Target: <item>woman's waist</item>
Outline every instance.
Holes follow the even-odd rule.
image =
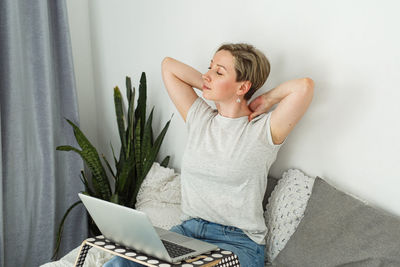
[[[182,211],[186,216],[186,218],[200,218],[209,222],[229,227],[235,227],[242,230],[253,232],[262,232],[266,230],[266,227],[263,213],[264,214],[261,202],[257,204],[253,203],[239,207],[235,207],[232,203],[224,203],[223,201],[213,202],[205,201],[201,198],[199,202],[188,200],[184,195],[182,198]],[[249,202],[248,200],[243,202]]]

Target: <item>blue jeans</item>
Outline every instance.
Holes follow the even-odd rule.
[[[216,245],[222,249],[231,251],[238,256],[241,266],[246,267],[264,267],[264,253],[265,245],[258,244],[251,240],[243,231],[236,227],[226,226],[206,221],[206,220],[196,218],[185,221],[180,225],[174,226],[169,230],[177,233],[211,243]],[[138,267],[143,265],[130,261],[121,257],[116,256],[102,266],[105,267]]]

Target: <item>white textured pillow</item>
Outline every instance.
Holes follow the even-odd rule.
[[[163,167],[158,163],[155,162],[144,180],[138,193],[136,207],[136,209],[146,213],[154,226],[169,230],[173,226],[181,223],[180,219],[181,211],[181,207],[180,174],[176,173],[173,169]]]
[[[308,177],[304,173],[297,169],[290,169],[284,173],[271,194],[271,195],[266,206],[265,219],[268,230],[266,238],[266,254],[267,262],[271,263],[278,254],[285,246],[291,236],[295,231],[302,218],[303,218],[306,207],[311,194],[315,178]]]

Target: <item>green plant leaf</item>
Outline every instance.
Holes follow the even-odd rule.
[[[85,187],[85,189],[89,194],[89,195],[97,197],[97,195],[91,190],[88,180],[85,175],[83,170],[81,170],[81,176],[80,178],[83,183]]]
[[[167,168],[169,163],[170,157],[171,156],[166,156],[162,162],[161,162],[160,166]]]
[[[126,144],[124,115],[123,108],[123,106],[122,95],[117,85],[114,89],[114,99],[115,109],[118,127],[121,142],[123,153],[125,153],[126,155],[127,148]]]
[[[153,164],[156,157],[159,151],[162,142],[169,127],[172,117],[171,118],[166,124],[161,132],[155,141],[155,142],[151,150],[151,152],[147,161],[144,165],[140,176],[136,177],[136,184],[134,192],[132,197],[129,203],[131,207],[135,207],[137,195],[139,191],[141,185],[143,181],[150,169]]]
[[[152,147],[154,143],[153,133],[153,129],[151,124],[150,126],[150,130],[151,128],[150,132],[151,136],[150,137]]]
[[[130,172],[135,168],[135,159],[133,155],[123,164],[121,172],[119,177],[119,181],[117,190],[118,194],[122,196],[124,192],[124,190],[126,190],[127,183]]]
[[[59,146],[55,149],[61,151],[73,151],[79,154],[80,154],[81,151],[76,148],[75,148],[71,146],[66,145],[64,146]]]
[[[118,167],[118,161],[115,155],[115,153],[112,145],[110,141],[110,144],[113,156],[114,160],[115,166]],[[118,171],[117,172],[118,174]]]
[[[126,191],[124,191],[126,194],[126,204],[128,207],[135,208],[131,205],[130,204],[130,200],[131,200],[134,193],[134,190],[136,186],[136,178],[137,180],[136,171],[136,165],[135,168],[134,168],[129,172]]]
[[[120,162],[122,162],[120,156],[120,161],[118,161],[115,155],[115,152],[113,147],[110,141],[110,144],[114,160],[116,170],[115,177],[115,188],[117,188],[118,187],[119,179],[118,179],[121,167],[120,164],[121,166]],[[121,157],[121,152],[120,155]],[[122,152],[122,149],[121,150]],[[123,153],[122,154],[123,156]]]
[[[135,113],[135,117],[136,121],[138,121],[140,117],[141,125],[141,129],[145,129],[144,128],[146,117],[146,111],[147,91],[147,85],[145,72],[142,72],[141,79],[140,77],[139,94],[137,107]],[[141,138],[143,137],[142,134],[143,134],[141,131]]]
[[[142,175],[142,179],[143,181],[145,174],[146,176],[156,158],[160,148],[163,140],[168,129],[172,118],[166,123],[166,124],[163,129],[159,135],[156,139],[149,155],[148,161],[145,164],[143,168]]]
[[[141,128],[141,120],[139,117],[139,119],[137,122],[135,132],[135,144],[134,142],[135,148],[135,155],[136,169],[137,177],[141,177],[142,173],[142,169],[141,158],[141,134],[140,136]]]
[[[150,114],[145,126],[144,131],[141,149],[141,160],[142,164],[146,164],[145,163],[148,159],[148,157],[151,151],[152,146],[151,139],[152,131],[152,127],[153,115],[154,107],[153,107]]]
[[[59,146],[55,149],[62,151],[72,151],[77,153],[78,154],[84,159],[84,154],[83,156],[82,151],[75,148],[71,146]],[[89,184],[89,183],[85,176],[83,171],[81,171],[81,173],[83,177],[83,180],[81,177],[81,180],[85,186],[85,187],[87,191],[91,190]],[[97,196],[98,198],[98,194],[95,192],[93,191],[92,190],[90,195]]]
[[[110,199],[110,202],[117,204],[120,204],[119,200],[119,196],[117,194],[113,194]]]
[[[128,152],[126,158],[127,158],[133,153],[134,145],[134,135],[135,125],[134,117],[135,119],[134,112],[134,103],[135,93],[135,89],[134,87],[133,92],[128,100],[129,100],[128,117],[127,136],[127,150]]]
[[[114,179],[115,181],[116,179],[116,175],[115,175],[113,170],[111,166],[106,158],[104,154],[102,154],[102,157],[104,161],[105,162],[108,169]]]
[[[131,99],[132,90],[132,86],[130,77],[126,76],[126,95],[129,101],[130,97]]]
[[[77,126],[73,123],[70,120],[66,119],[73,128],[75,137],[82,151],[75,149],[71,149],[81,155],[82,158],[86,163],[90,170],[92,174],[92,181],[94,189],[96,192],[102,199],[109,200],[111,193],[111,188],[104,168],[101,163],[99,155],[97,151]],[[67,146],[64,145],[62,149],[66,149]]]
[[[117,172],[116,176],[118,177],[121,170],[122,163],[126,160],[126,157],[122,147],[121,145],[120,150],[119,157],[117,167]]]
[[[70,206],[64,215],[59,226],[56,239],[56,245],[54,253],[52,257],[53,260],[57,259],[56,258],[60,247],[62,235],[64,223],[66,218],[72,209],[81,203],[82,203],[82,201],[78,201],[76,202]]]

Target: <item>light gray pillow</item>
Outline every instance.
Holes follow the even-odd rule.
[[[266,246],[265,253],[267,262],[272,262],[274,259],[284,247],[297,227],[304,215],[305,210],[312,191],[312,189],[315,178],[307,176],[300,169],[290,169],[283,173],[282,177],[278,182],[269,198],[264,215],[266,224],[268,231],[266,238]]]
[[[367,205],[351,196],[334,188],[318,176],[314,183],[312,194],[308,202],[304,216],[297,228],[296,232],[291,237],[285,247],[278,255],[272,263],[273,266],[306,266],[311,267],[316,266],[320,267],[325,266],[367,267],[384,266],[400,266],[400,218],[384,211]]]

